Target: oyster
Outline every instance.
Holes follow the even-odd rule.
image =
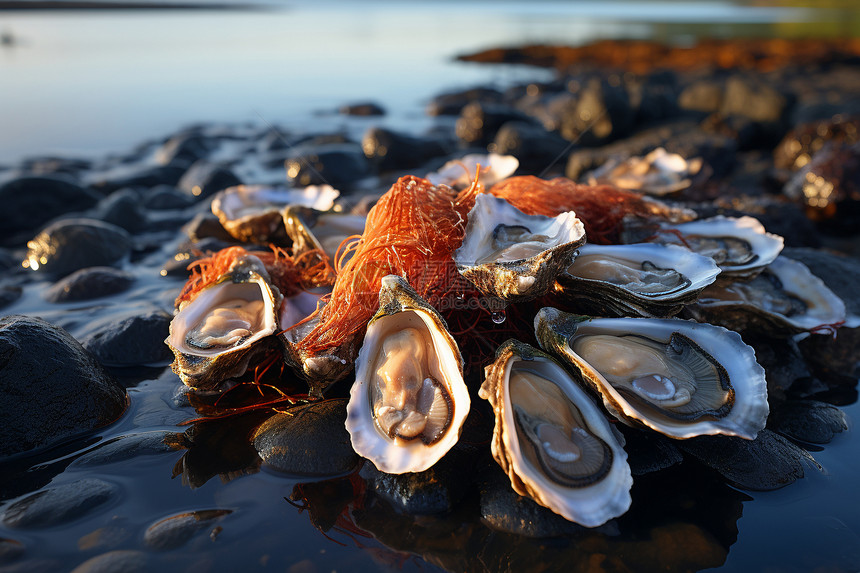
[[[757,219],[747,216],[736,218],[720,216],[679,224],[662,224],[658,227],[647,230],[643,234],[650,235],[647,239],[634,231],[630,234],[637,238],[633,242],[649,241],[664,244],[676,244],[686,247],[695,252],[713,258],[721,270],[720,280],[727,278],[752,278],[775,259],[783,249],[784,241],[781,236],[768,233]]]
[[[369,322],[364,341],[356,360],[356,380],[351,390],[347,413],[346,427],[350,434],[353,448],[358,454],[372,461],[380,471],[394,474],[424,471],[440,460],[457,441],[470,408],[470,399],[462,374],[463,363],[458,347],[441,316],[412,290],[404,279],[396,275],[388,275],[382,279],[379,310]]]
[[[485,379],[478,395],[492,404],[496,419],[491,446],[493,456],[509,477],[514,490],[570,520],[588,527],[595,527],[626,512],[631,503],[632,476],[619,435],[612,430],[605,416],[586,393],[556,361],[545,353],[514,340],[508,340],[497,350],[495,362],[487,367]]]
[[[557,278],[562,295],[580,312],[600,315],[662,317],[674,315],[686,305],[695,301],[700,291],[715,280],[720,271],[712,259],[675,246],[644,243],[629,245],[584,245],[571,266]]]
[[[331,261],[335,261],[335,255],[343,240],[349,237],[362,234],[365,226],[366,216],[349,214],[337,212],[326,212],[311,208],[298,205],[292,205],[283,210],[282,217],[286,232],[292,241],[293,245],[292,251],[294,256],[298,256],[305,252],[316,249],[322,250]]]
[[[789,336],[803,332],[834,328],[846,320],[846,312],[844,302],[803,264],[780,255],[760,274],[752,280],[744,282],[740,281],[725,285],[713,285],[703,290],[697,303],[685,309],[693,318],[741,331],[751,330],[774,336]]]
[[[756,362],[754,351],[742,341],[738,334],[718,326],[675,319],[618,318],[593,319],[566,313],[548,307],[540,310],[535,319],[536,334],[542,348],[558,356],[578,371],[583,380],[599,392],[607,410],[624,423],[644,425],[673,438],[688,438],[701,435],[722,434],[751,439],[764,427],[769,410],[764,369]]]
[[[252,358],[271,349],[264,341],[278,330],[278,311],[283,297],[277,288],[272,285],[269,275],[260,259],[252,255],[243,255],[235,260],[226,273],[191,300],[180,307],[171,322],[166,341],[176,357],[171,367],[190,388],[214,389],[224,380],[243,374]]]
[[[511,302],[523,302],[542,296],[550,289],[556,276],[570,265],[580,246],[585,242],[585,231],[582,223],[571,210],[554,217],[525,214],[503,199],[480,193],[469,215],[463,243],[453,254],[459,272],[486,295],[499,297]]]
[[[276,238],[279,233],[283,237],[282,218],[281,211],[288,205],[300,205],[322,210],[329,210],[340,193],[329,185],[311,186],[302,189],[282,188],[260,185],[238,185],[219,192],[212,200],[211,209],[226,230],[237,239],[244,242],[253,242],[264,244]]]
[[[701,158],[686,160],[680,155],[666,152],[664,148],[658,147],[643,157],[631,157],[625,160],[619,159],[611,159],[593,171],[585,176],[589,185],[608,184],[625,189],[638,190],[653,196],[664,196],[685,189],[692,184],[691,178],[701,171],[703,163]]]
[[[488,188],[494,184],[512,175],[519,166],[519,161],[514,156],[491,153],[489,154],[469,154],[460,159],[447,162],[440,169],[435,172],[427,174],[426,178],[434,185],[444,184],[459,189],[467,187],[471,184],[479,165],[481,166],[479,178],[481,184]]]

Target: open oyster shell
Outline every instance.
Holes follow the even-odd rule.
[[[282,299],[280,292],[271,282],[269,275],[260,259],[252,255],[245,255],[238,258],[220,278],[202,291],[193,299],[180,307],[171,322],[166,342],[176,356],[172,368],[187,386],[200,389],[215,389],[222,381],[243,374],[252,358],[273,348],[267,342],[268,337],[278,330],[278,312]]]
[[[355,363],[356,379],[351,389],[347,412],[346,428],[350,434],[353,448],[357,453],[373,462],[380,471],[395,474],[424,471],[441,459],[457,441],[470,408],[470,398],[462,374],[463,361],[456,343],[448,332],[446,323],[436,311],[420,298],[402,277],[390,274],[382,279],[379,310],[369,322],[364,341]]]
[[[469,154],[459,159],[447,162],[435,172],[428,173],[426,177],[433,185],[444,184],[457,189],[462,189],[470,186],[480,164],[481,168],[479,179],[480,183],[486,188],[512,175],[519,166],[519,161],[515,156],[492,153],[488,154]]]
[[[535,319],[536,334],[542,348],[553,353],[577,371],[583,380],[599,392],[607,409],[619,420],[632,425],[644,425],[673,438],[688,438],[700,435],[722,434],[754,439],[765,424],[769,410],[764,369],[756,362],[753,349],[745,344],[737,333],[717,326],[676,319],[618,318],[595,319],[564,313],[548,306],[540,310]]]
[[[300,189],[267,186],[263,185],[238,185],[219,192],[212,200],[211,209],[226,230],[239,241],[265,244],[283,235],[282,218],[281,211],[288,205],[300,205],[321,210],[329,210],[339,195],[338,191],[327,185],[311,186]]]
[[[670,153],[660,146],[644,156],[630,157],[626,159],[612,158],[598,168],[586,175],[586,179],[589,185],[608,184],[624,189],[638,190],[653,196],[664,196],[685,189],[691,185],[693,177],[702,170],[703,162],[701,158],[686,159],[678,154]]]
[[[637,229],[625,229],[626,238],[625,242],[640,242],[645,241],[684,246],[697,253],[713,258],[721,270],[720,280],[726,279],[753,278],[775,259],[783,249],[784,241],[782,237],[765,231],[763,226],[757,219],[747,216],[737,218],[720,216],[679,224],[665,223],[653,228]]]
[[[618,433],[612,430],[605,416],[586,393],[554,359],[529,345],[509,339],[497,351],[495,361],[485,369],[485,380],[479,392],[480,397],[489,401],[493,407],[496,419],[491,446],[493,456],[509,477],[514,490],[570,520],[588,527],[595,527],[626,512],[631,503],[632,476]]]
[[[803,264],[783,256],[779,256],[755,278],[749,281],[739,281],[728,284],[714,284],[703,290],[697,303],[686,308],[685,312],[697,320],[719,325],[742,332],[751,331],[773,336],[785,337],[807,331],[814,331],[836,327],[846,320],[846,310],[843,301]]]
[[[715,280],[720,271],[712,259],[675,246],[643,243],[630,245],[584,245],[571,266],[559,276],[560,294],[579,312],[601,316],[620,316],[665,317],[675,315],[686,304],[695,302],[700,291]]]
[[[365,229],[366,215],[357,215],[331,211],[324,211],[299,205],[290,205],[283,210],[282,215],[283,222],[287,235],[292,241],[292,250],[293,256],[298,256],[307,251],[318,249],[325,253],[329,260],[334,262],[336,253],[343,240],[354,235],[361,235]]]
[[[585,231],[583,225],[573,212],[566,212],[554,217],[527,215],[503,199],[480,193],[469,215],[463,242],[453,255],[458,271],[486,295],[499,297],[510,302],[522,302],[532,300],[544,294],[551,288],[556,277],[571,264],[579,247],[585,242]]]

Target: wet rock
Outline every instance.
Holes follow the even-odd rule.
[[[489,462],[478,483],[480,495],[480,512],[482,521],[493,529],[522,536],[535,538],[565,536],[585,531],[585,528],[558,515],[527,497],[520,496],[512,488],[508,476],[493,462]]]
[[[13,315],[0,318],[0,393],[5,397],[0,403],[0,417],[5,421],[0,428],[0,456],[14,454],[50,444],[62,439],[108,424],[120,416],[127,406],[125,393],[80,344],[65,331],[40,319]]]
[[[538,125],[532,123],[517,121],[504,123],[496,135],[494,143],[494,152],[501,154],[513,155],[518,159],[522,168],[529,171],[540,172],[549,167],[557,160],[563,165],[564,159],[563,154],[570,148],[570,143],[554,132],[550,132]]]
[[[775,490],[790,484],[804,476],[804,463],[815,463],[809,453],[768,429],[759,432],[757,439],[752,441],[734,437],[720,436],[704,436],[678,441],[678,447],[686,453],[718,472],[732,484],[742,489],[758,491]]]
[[[62,277],[83,268],[97,266],[111,266],[119,263],[130,255],[132,247],[131,239],[125,229],[93,219],[78,218],[61,220],[47,227],[28,243],[27,264],[30,269],[55,277]]]
[[[100,201],[96,208],[89,212],[87,216],[122,228],[131,233],[136,233],[147,227],[147,217],[141,207],[141,196],[132,189],[120,189]]]
[[[176,450],[165,438],[171,438],[175,433],[164,431],[150,431],[118,436],[100,444],[73,462],[70,467],[95,467],[124,461],[142,456],[156,455]]]
[[[2,522],[7,527],[19,529],[41,528],[55,526],[76,520],[113,499],[119,492],[119,488],[115,485],[96,478],[89,478],[49,488],[29,495],[10,504],[2,514]]]
[[[96,204],[101,196],[90,190],[63,179],[50,177],[22,177],[8,182],[0,186],[0,203],[4,206],[0,214],[0,242],[7,243],[11,240],[19,242],[16,238],[24,234],[29,234],[49,221],[66,213],[88,209]]]
[[[426,109],[427,114],[431,116],[450,115],[459,115],[465,106],[473,102],[495,103],[499,103],[503,101],[503,94],[497,90],[490,88],[484,88],[480,87],[461,91],[445,93],[435,96]]]
[[[778,339],[771,337],[762,338],[746,336],[744,341],[754,348],[757,362],[765,369],[766,379],[769,397],[784,397],[786,392],[798,381],[804,381],[813,377],[800,350],[796,341],[792,338]]]
[[[755,149],[771,149],[785,136],[786,123],[778,121],[756,121],[746,116],[736,115],[725,116],[717,114],[712,114],[702,124],[705,130],[720,134],[735,139],[739,151]]]
[[[684,88],[678,97],[678,104],[681,109],[705,113],[710,114],[719,111],[723,104],[724,87],[721,81],[710,79],[706,79],[696,81]]]
[[[226,167],[216,163],[210,163],[205,160],[199,160],[192,165],[182,176],[176,185],[179,190],[199,199],[206,198],[222,190],[242,183],[234,173]],[[172,182],[159,182],[170,184]]]
[[[343,115],[358,116],[368,117],[369,116],[383,116],[386,112],[382,106],[373,102],[361,102],[342,106],[338,110],[338,112]]]
[[[679,112],[678,101],[678,79],[676,74],[670,70],[654,73],[640,80],[624,81],[630,99],[631,107],[635,110],[636,116],[634,122],[639,125],[646,125],[677,116]]]
[[[769,428],[791,439],[803,442],[817,444],[825,444],[830,442],[836,434],[848,429],[845,413],[835,406],[819,401],[803,400],[805,401],[787,401],[773,408],[768,423]]]
[[[148,548],[158,551],[165,551],[182,547],[187,543],[199,532],[205,529],[213,528],[224,517],[233,511],[222,509],[210,509],[208,510],[198,510],[171,516],[155,523],[148,528],[144,535],[144,542]]]
[[[455,131],[458,138],[466,143],[481,146],[486,146],[493,140],[501,126],[510,121],[533,122],[530,118],[518,110],[503,104],[480,102],[475,101],[464,107],[456,123]]]
[[[111,267],[87,267],[74,272],[55,283],[44,295],[45,300],[52,303],[62,303],[99,298],[119,293],[128,289],[135,280],[135,276],[132,273]]]
[[[155,310],[146,314],[130,317],[117,322],[111,322],[87,336],[81,341],[84,347],[96,357],[104,366],[132,366],[150,364],[168,364],[172,359],[172,353],[164,342],[169,333],[169,327],[172,317],[164,311]]]
[[[381,472],[371,463],[366,463],[359,473],[367,482],[369,491],[384,499],[400,511],[410,515],[426,515],[450,512],[465,495],[471,485],[471,481],[464,476],[471,476],[476,459],[473,454],[453,448],[440,461],[424,472],[395,475]]]
[[[348,143],[340,144],[303,144],[293,148],[284,163],[287,173],[288,182],[295,186],[300,187],[311,185],[328,184],[340,189],[352,189],[356,181],[371,175],[371,166],[360,145]]]
[[[225,230],[216,216],[210,212],[196,214],[182,229],[185,234],[195,243],[203,241],[205,239],[213,239],[227,243],[236,244],[236,239]]]
[[[828,142],[842,142],[849,145],[860,142],[860,116],[851,116],[837,115],[831,118],[821,121],[807,123],[797,126],[787,134],[774,150],[773,155],[775,168],[797,170],[808,164],[812,157]]]
[[[143,207],[152,210],[163,210],[184,209],[191,206],[195,203],[194,199],[188,195],[183,193],[171,185],[159,185],[154,188],[145,195],[142,202]]]
[[[725,92],[719,113],[724,116],[738,115],[759,122],[779,122],[785,120],[794,100],[793,94],[782,94],[769,84],[752,78],[736,75],[731,77],[726,81]]]
[[[263,423],[254,433],[252,441],[259,455],[267,465],[279,471],[295,475],[320,476],[348,473],[357,467],[359,459],[351,447],[349,435],[344,426],[346,415],[346,400],[335,399],[294,407],[284,414],[276,414]]]
[[[175,186],[180,180],[187,170],[186,165],[144,166],[136,164],[132,165],[116,168],[107,173],[96,177],[92,186],[106,194],[124,188],[151,188],[161,185]]]
[[[624,448],[628,455],[627,462],[631,469],[631,473],[635,476],[643,475],[661,470],[678,464],[683,460],[683,456],[672,440],[652,431],[635,429],[624,426],[619,426],[625,439],[626,443]]]
[[[116,550],[91,558],[74,568],[71,573],[143,573],[150,570],[149,557],[146,553],[134,550]]]
[[[170,165],[187,166],[201,159],[206,158],[215,146],[211,139],[196,133],[181,133],[170,138],[154,152],[155,159],[158,164],[164,166]]]
[[[620,85],[614,85],[602,79],[594,78],[579,92],[575,106],[562,120],[559,130],[562,136],[569,141],[575,141],[584,146],[598,146],[627,135],[632,129],[635,117],[635,112],[631,105],[627,91]]]
[[[0,309],[1,309],[13,303],[19,299],[23,291],[21,286],[10,284],[2,284],[0,287]]]
[[[860,143],[849,145],[828,142],[813,156],[809,163],[800,169],[785,186],[784,193],[787,197],[806,206],[807,214],[816,221],[826,223],[820,228],[829,234],[855,235],[860,227]]]
[[[20,166],[21,170],[29,174],[40,176],[47,176],[56,175],[76,178],[82,171],[86,171],[92,167],[92,162],[84,159],[57,157],[33,157],[28,158],[21,162]]]
[[[384,171],[399,169],[407,169],[419,166],[431,159],[446,154],[445,149],[439,140],[419,138],[401,134],[385,128],[374,127],[367,131],[362,140],[362,148],[367,158],[376,165],[379,170]]]
[[[107,551],[116,548],[125,543],[133,536],[127,518],[114,516],[107,525],[94,530],[78,539],[77,544],[78,549],[82,551]]]
[[[860,328],[840,328],[836,333],[836,337],[825,335],[812,335],[799,342],[798,345],[807,361],[807,363],[816,376],[833,388],[840,386],[851,388],[855,387],[860,376]]]

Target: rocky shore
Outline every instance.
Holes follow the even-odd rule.
[[[437,127],[421,135],[372,126],[359,141],[344,133],[296,133],[287,128],[219,125],[194,125],[130,151],[96,159],[39,156],[0,168],[0,383],[4,423],[0,431],[0,570],[142,571],[157,568],[203,571],[241,563],[263,569],[262,555],[284,569],[301,561],[281,550],[272,511],[233,489],[222,505],[211,478],[240,485],[258,473],[290,476],[288,502],[306,510],[313,526],[325,533],[375,537],[381,560],[418,554],[430,566],[448,570],[495,570],[503,565],[536,571],[593,565],[593,570],[695,570],[724,564],[747,491],[775,490],[818,470],[814,454],[849,427],[840,407],[857,401],[860,254],[860,47],[857,42],[711,42],[683,50],[646,42],[604,42],[580,48],[536,46],[462,56],[467,61],[548,66],[558,70],[557,80],[499,90],[487,87],[434,95],[427,108]],[[216,192],[240,184],[332,185],[341,191],[340,210],[364,213],[401,174],[424,175],[471,152],[513,155],[519,160],[518,174],[588,181],[603,167],[646,155],[659,147],[699,166],[685,184],[660,198],[697,211],[700,217],[751,215],[785,239],[785,254],[804,263],[844,300],[849,316],[836,335],[814,334],[799,338],[743,334],[766,370],[771,415],[758,440],[701,438],[679,441],[622,427],[637,485],[632,512],[595,530],[586,530],[515,494],[487,451],[493,415],[479,399],[458,444],[438,465],[420,474],[388,476],[355,456],[343,425],[348,383],[337,384],[321,403],[260,405],[303,390],[301,380],[269,371],[266,386],[220,396],[187,391],[167,366],[173,356],[164,344],[176,297],[196,257],[237,243],[209,208]],[[385,115],[374,102],[351,102],[340,110],[346,117]],[[859,562],[821,555],[817,565],[848,569]],[[153,479],[164,496],[148,499],[144,477]],[[262,477],[257,484],[279,501],[285,495]],[[248,525],[251,511],[267,526]]]

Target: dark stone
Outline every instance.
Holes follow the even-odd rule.
[[[732,115],[726,116],[717,114],[713,114],[702,123],[705,130],[727,136],[735,140],[739,151],[744,151],[754,149],[772,149],[785,135],[787,123],[779,121],[757,121],[742,115]]]
[[[19,299],[23,291],[21,286],[12,284],[2,284],[0,287],[0,309],[1,309],[13,303]]]
[[[775,168],[795,170],[805,166],[815,154],[828,142],[842,142],[849,145],[860,142],[860,116],[852,116],[838,115],[831,117],[829,113],[827,119],[803,124],[796,127],[787,134],[774,150],[773,154]]]
[[[813,377],[794,339],[790,338],[777,339],[773,337],[761,338],[747,336],[744,341],[755,349],[756,360],[765,370],[769,397],[784,397],[785,393],[798,381],[804,381]]]
[[[83,268],[97,266],[111,266],[120,262],[130,254],[132,247],[131,239],[125,230],[114,225],[96,220],[79,218],[61,220],[47,227],[28,243],[28,260],[30,268],[53,277],[62,277]]]
[[[514,121],[503,124],[496,135],[493,149],[496,153],[513,155],[519,160],[521,168],[529,171],[540,172],[548,168],[557,161],[564,163],[564,154],[573,146],[556,133],[548,131],[541,126],[526,122]]]
[[[340,114],[354,116],[383,116],[386,112],[384,108],[378,104],[373,102],[362,102],[341,106],[338,110]]]
[[[493,140],[501,126],[510,121],[517,121],[531,123],[533,120],[515,108],[502,104],[479,102],[472,102],[464,107],[456,123],[455,131],[458,138],[466,143],[481,146],[486,146]]]
[[[535,538],[565,536],[587,531],[584,527],[568,520],[526,497],[520,496],[513,490],[509,479],[495,462],[490,462],[482,473],[479,480],[480,508],[481,518],[484,523],[493,529],[522,536]]]
[[[810,401],[787,401],[772,408],[768,423],[770,429],[794,440],[815,444],[825,444],[830,442],[836,434],[848,429],[845,413],[835,406],[822,402]]]
[[[114,169],[94,182],[93,186],[101,191],[106,193],[125,188],[151,188],[161,185],[176,186],[187,170],[187,165],[143,166],[134,163],[133,165]]]
[[[116,485],[95,478],[87,478],[78,481],[48,488],[29,495],[9,505],[2,515],[2,521],[6,527],[24,529],[50,527],[74,521],[96,508],[108,502],[120,492]]]
[[[141,196],[132,189],[122,189],[114,192],[100,201],[96,208],[87,213],[87,217],[100,220],[120,227],[131,233],[139,232],[147,227],[147,218],[141,207]]]
[[[129,435],[122,435],[101,443],[73,462],[69,467],[95,467],[124,461],[142,456],[156,455],[173,451],[176,449],[164,439],[174,435],[172,432],[162,431],[148,431]]]
[[[497,90],[490,88],[483,88],[479,87],[461,91],[445,93],[435,96],[428,106],[426,111],[428,115],[432,116],[449,115],[459,115],[465,106],[473,102],[494,103],[499,103],[503,101],[503,94]]]
[[[349,435],[344,426],[346,415],[346,400],[334,399],[295,407],[283,414],[276,414],[263,423],[254,433],[252,441],[259,455],[268,466],[289,474],[307,476],[327,476],[347,473],[357,467],[359,459],[352,449]]]
[[[620,85],[613,85],[605,80],[594,78],[579,92],[574,108],[562,120],[559,130],[562,136],[569,141],[574,141],[584,146],[598,146],[627,135],[633,127],[636,112],[631,105],[627,91]]]
[[[184,546],[196,534],[202,530],[213,526],[225,516],[230,514],[233,510],[219,509],[211,509],[207,510],[198,510],[171,516],[155,523],[148,528],[144,535],[144,542],[148,548],[158,551],[167,551]]]
[[[0,403],[0,416],[4,421],[1,427],[0,456],[10,455],[50,444],[110,423],[122,414],[126,406],[126,394],[86,350],[65,331],[36,318],[12,315],[0,319],[0,392],[5,397]]]
[[[63,179],[48,177],[22,177],[0,185],[0,202],[4,207],[0,213],[0,241],[5,243],[21,234],[35,230],[56,217],[70,212],[88,209],[96,204],[101,196],[88,189]]]
[[[710,114],[719,111],[722,106],[724,93],[724,88],[723,83],[717,80],[709,79],[696,81],[684,88],[678,97],[678,104],[681,109],[705,113]]]
[[[182,229],[191,240],[196,243],[206,239],[214,239],[225,243],[236,244],[236,239],[225,230],[216,216],[210,212],[196,214]]]
[[[832,387],[839,386],[854,388],[860,376],[860,328],[841,328],[836,331],[836,337],[820,334],[810,336],[797,343],[809,366],[816,376]]]
[[[736,75],[731,77],[726,81],[724,97],[719,111],[722,116],[738,115],[759,122],[776,122],[785,121],[795,100],[792,94],[785,95],[770,85],[756,79]]]
[[[56,175],[76,178],[83,171],[89,170],[92,166],[92,162],[83,159],[56,157],[32,157],[22,161],[20,167],[23,172],[37,176],[49,176]]]
[[[671,71],[649,75],[642,81],[626,81],[626,86],[630,100],[631,106],[636,111],[635,124],[646,125],[666,119],[675,117],[679,114],[677,78]]]
[[[379,170],[384,171],[413,168],[421,165],[431,159],[446,154],[445,148],[439,141],[432,139],[423,139],[395,132],[384,128],[375,127],[368,130],[365,134],[362,141],[362,148],[367,158],[376,165]]]
[[[352,189],[357,181],[371,175],[371,166],[360,145],[356,144],[345,143],[343,144],[304,144],[292,148],[290,153],[284,164],[286,169],[288,182],[297,187],[320,184],[329,184],[337,188]]]
[[[70,573],[144,573],[151,570],[149,563],[149,557],[146,553],[135,550],[116,550],[91,558],[74,568]]]
[[[758,491],[775,490],[790,484],[804,476],[804,463],[815,463],[809,453],[768,429],[760,431],[757,438],[752,441],[726,436],[702,436],[678,441],[678,447],[704,464],[714,469],[731,483],[742,489]]]
[[[132,273],[111,267],[87,267],[77,271],[56,282],[44,295],[45,300],[52,303],[62,303],[99,298],[119,293],[128,289],[135,280],[135,276]]]
[[[649,430],[644,430],[618,425],[625,438],[626,443],[624,449],[628,455],[627,462],[631,469],[632,475],[637,476],[655,472],[678,464],[683,460],[683,456],[673,441],[659,434]]]
[[[226,167],[216,163],[210,163],[205,160],[199,160],[192,165],[182,176],[177,185],[177,189],[199,199],[207,198],[222,190],[242,183],[234,173]],[[159,182],[170,184],[172,182]]]
[[[153,210],[161,210],[184,209],[196,203],[193,198],[181,192],[171,185],[159,185],[144,196],[142,203],[143,207]]]
[[[194,133],[181,133],[170,138],[155,151],[155,161],[160,165],[175,165],[186,166],[206,157],[207,157],[214,147],[212,140],[202,135]]]
[[[96,357],[104,366],[128,366],[169,363],[172,359],[172,353],[164,342],[169,333],[169,327],[172,317],[161,310],[156,310],[143,315],[129,317],[117,323],[112,322],[90,334],[81,341],[84,347]]]
[[[368,490],[381,497],[400,511],[410,515],[426,515],[450,512],[465,495],[471,486],[471,481],[466,476],[472,475],[476,457],[471,453],[456,448],[451,450],[438,462],[423,472],[394,475],[381,472],[371,463],[366,463],[359,473],[367,482]]]

